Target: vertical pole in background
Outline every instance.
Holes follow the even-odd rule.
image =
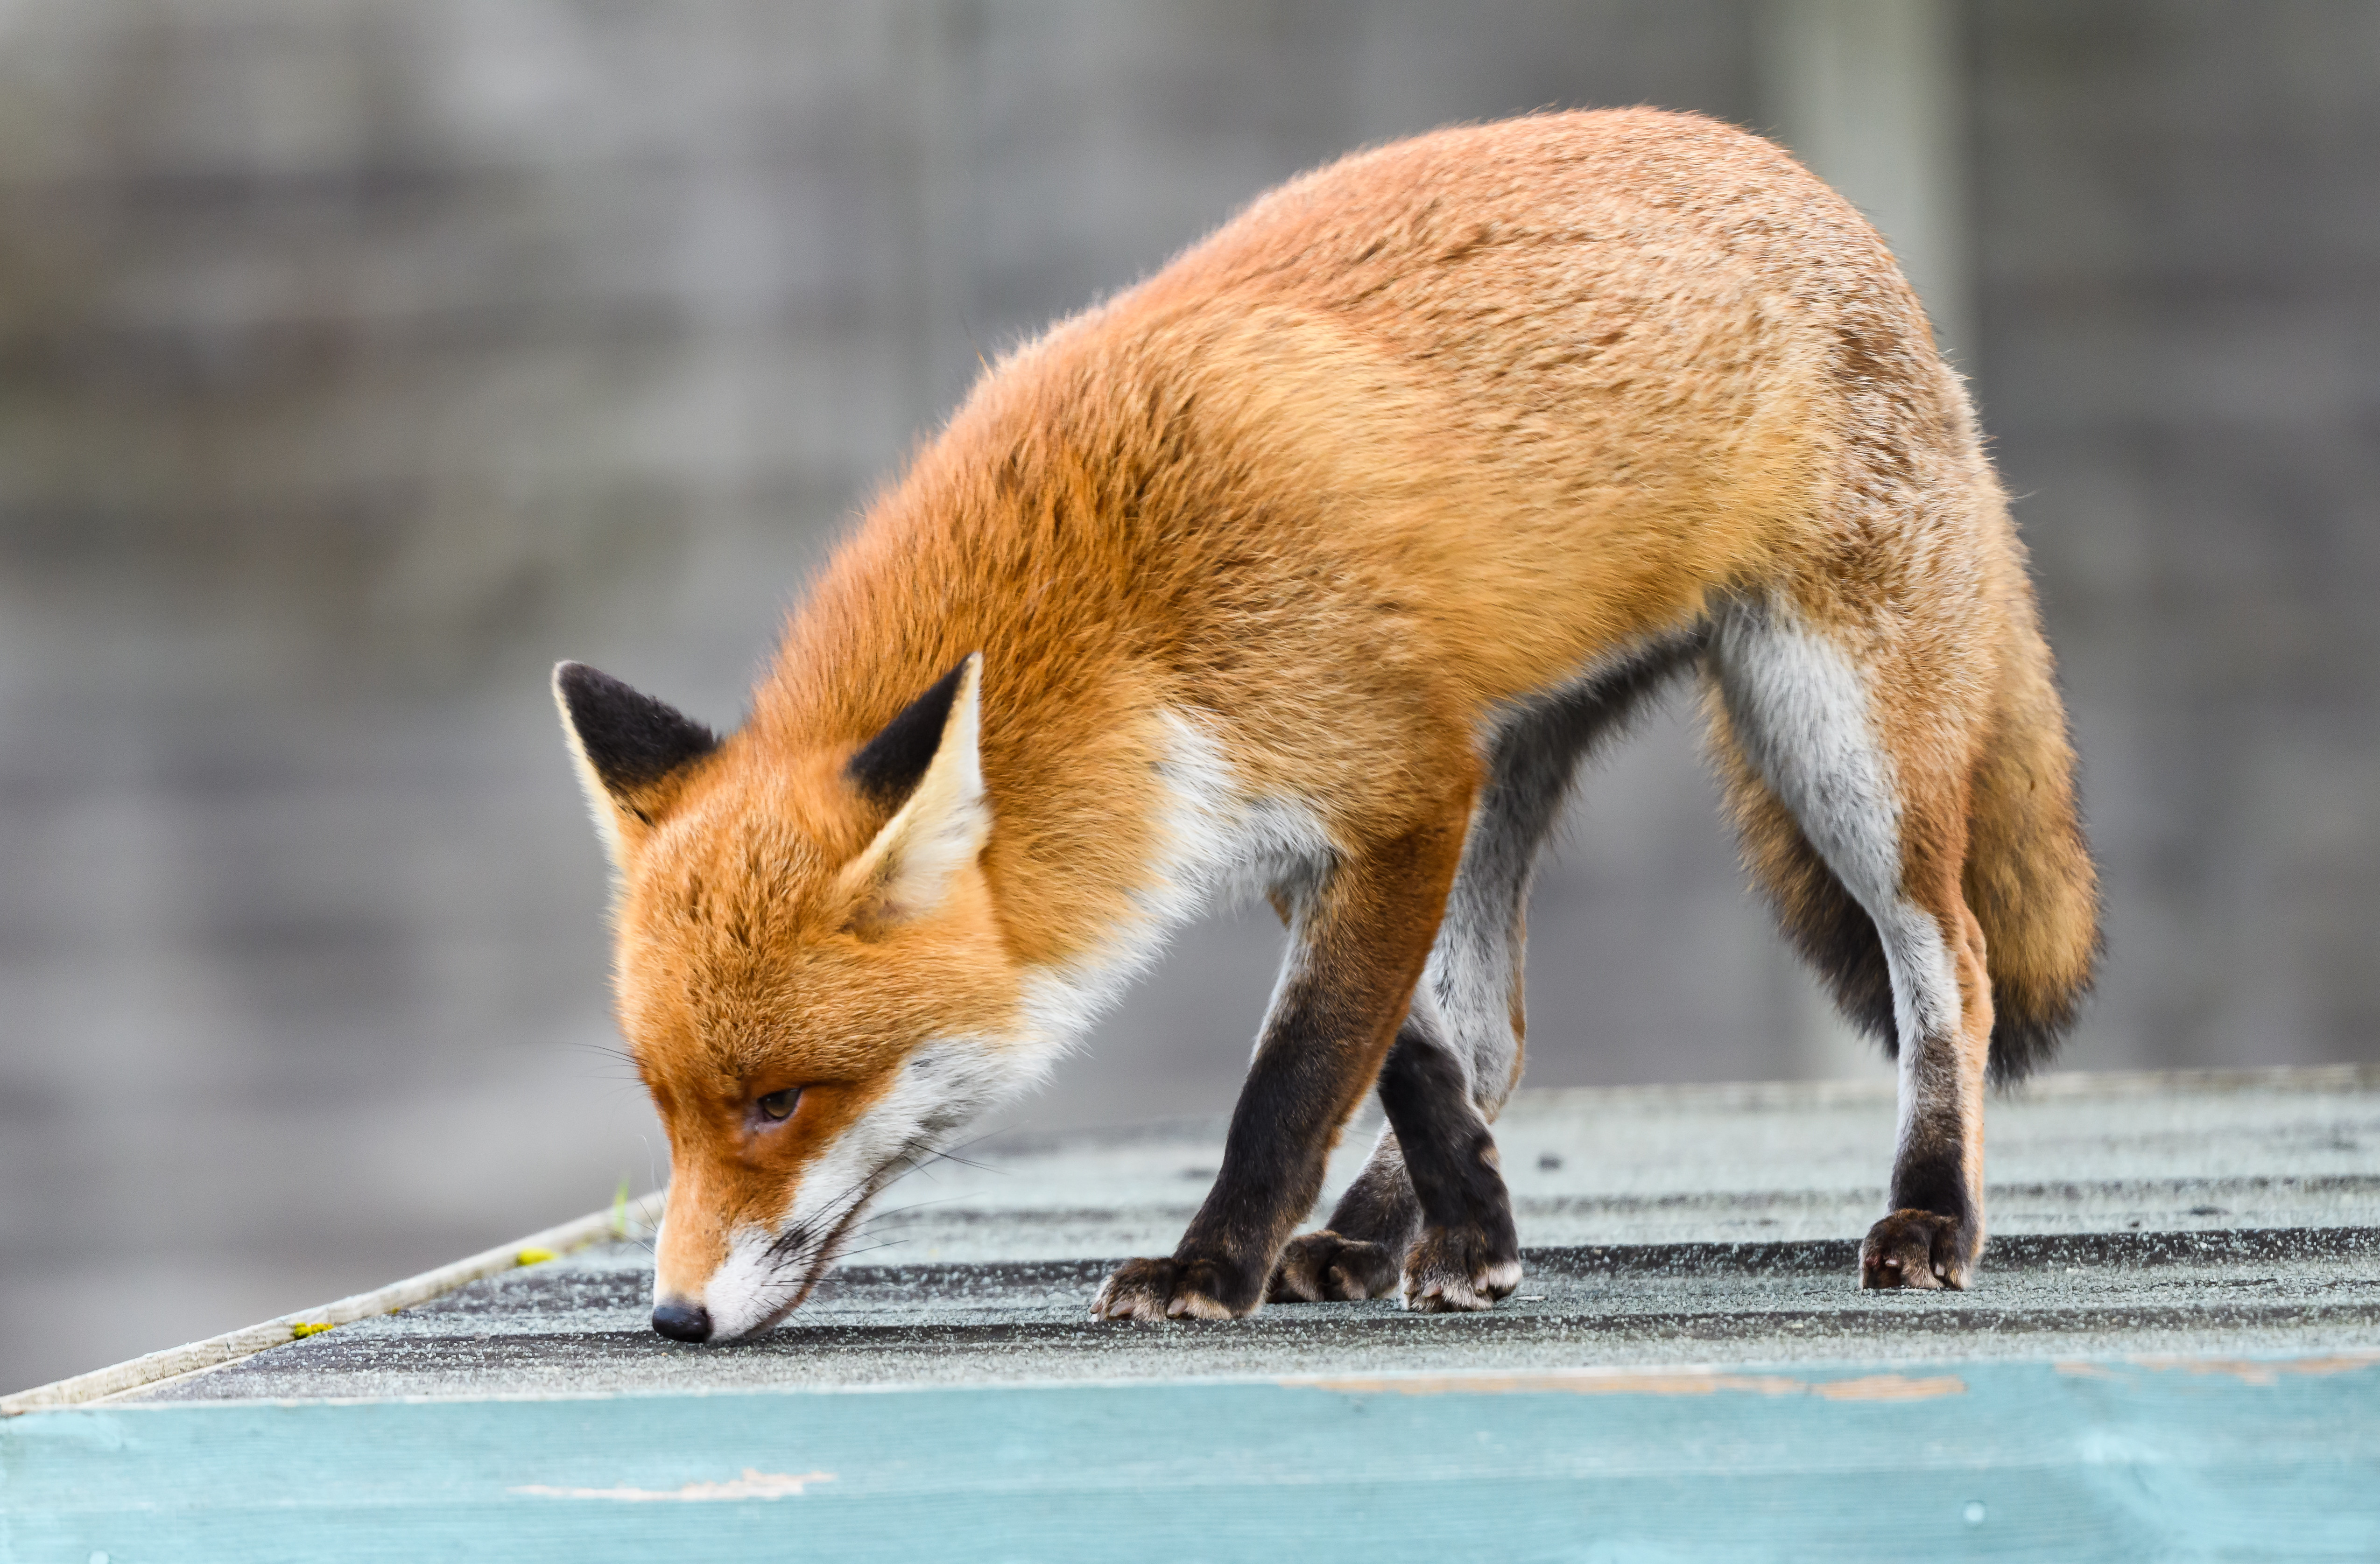
[[[1977,365],[1968,200],[1967,68],[1960,0],[1763,0],[1755,47],[1767,129],[1855,205],[1881,231],[1930,315],[1937,342],[1954,365],[1972,379]],[[1798,1073],[1804,1078],[1888,1078],[1890,1072],[1876,1044],[1852,1031],[1817,988],[1780,949],[1779,961],[1794,968],[1780,977],[1794,1021]]]
[[[905,132],[910,193],[902,332],[907,366],[907,418],[912,439],[922,437],[947,418],[976,378],[978,366],[967,319],[972,241],[967,206],[977,73],[984,20],[977,0],[911,0],[892,12],[905,96],[900,117]]]
[[[1971,249],[1967,207],[1966,67],[1959,0],[1764,0],[1757,52],[1767,128],[1876,224],[1925,305],[1941,346],[1972,376],[1974,360]]]

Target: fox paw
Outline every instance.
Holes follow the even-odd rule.
[[[1269,1282],[1269,1298],[1275,1302],[1362,1301],[1390,1295],[1399,1285],[1399,1269],[1395,1254],[1387,1246],[1324,1230],[1293,1238],[1284,1250]]]
[[[1862,1288],[1964,1289],[1970,1280],[1977,1246],[1969,1237],[1968,1224],[1959,1218],[1914,1208],[1893,1212],[1872,1226],[1860,1251]]]
[[[1239,1284],[1225,1263],[1202,1259],[1184,1262],[1171,1258],[1144,1258],[1127,1261],[1107,1279],[1092,1306],[1093,1318],[1158,1322],[1172,1319],[1221,1320],[1251,1314],[1262,1301],[1257,1290]]]
[[[1517,1250],[1509,1243],[1498,1243],[1475,1230],[1433,1228],[1426,1230],[1405,1260],[1401,1295],[1407,1310],[1417,1312],[1474,1312],[1487,1309],[1516,1289],[1523,1272]]]

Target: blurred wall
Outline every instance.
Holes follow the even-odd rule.
[[[2032,550],[2085,763],[2086,801],[2107,875],[2110,962],[2076,1062],[2187,1065],[2380,1058],[2380,955],[2370,909],[2380,897],[2380,6],[2328,4],[2067,5],[2045,1],[1984,6],[1973,30],[1974,221],[1983,347],[1982,409]]]
[[[577,656],[725,723],[820,550],[1003,344],[1149,270],[1273,181],[1349,148],[1448,122],[1559,106],[1651,102],[1773,127],[1812,124],[1810,38],[1842,1],[1389,4],[946,0],[844,7],[753,0],[654,6],[559,0],[19,0],[0,9],[0,1387],[34,1382],[364,1286],[596,1206],[666,1161],[604,1012],[603,873],[544,694],[552,661]],[[2100,1067],[2374,1057],[2380,986],[2360,910],[2380,888],[2374,667],[2380,313],[2380,11],[2324,4],[1941,4],[1926,5],[1944,65],[1901,115],[1933,114],[1951,171],[1927,186],[1977,381],[2065,661],[2111,900],[2112,964],[2071,1060]],[[1532,1082],[1724,1078],[1855,1069],[1741,885],[1682,709],[1655,721],[1597,776],[1533,909]],[[1279,947],[1268,914],[1205,926],[1017,1123],[1062,1123],[1211,1111],[1228,1105]]]

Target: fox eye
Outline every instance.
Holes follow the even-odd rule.
[[[792,1114],[800,1096],[801,1088],[790,1087],[765,1095],[756,1099],[755,1105],[761,1118],[771,1122],[783,1121]]]

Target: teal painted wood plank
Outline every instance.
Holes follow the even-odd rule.
[[[1868,1374],[1792,1372],[1086,1385],[483,1401],[198,1403],[40,1412],[0,1424],[0,1560],[160,1564],[176,1560],[651,1559],[749,1551],[772,1558],[1237,1559],[1294,1548],[1383,1559],[1833,1559],[1862,1553],[2088,1561],[2380,1558],[2380,1364],[2360,1359],[2180,1367],[1990,1364]]]

